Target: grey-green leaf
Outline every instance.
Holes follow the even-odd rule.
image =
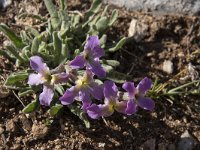
[[[29,86],[28,88],[24,88],[24,89],[19,91],[18,94],[19,97],[21,97],[34,93],[34,92]]]
[[[120,62],[115,60],[101,60],[102,63],[105,64],[109,65],[113,67],[116,67],[120,65]]]
[[[7,45],[6,48],[15,58],[15,59],[19,59],[22,63],[24,60],[19,54],[19,50],[18,52],[17,48],[12,45]]]
[[[64,106],[60,104],[56,104],[56,105],[51,107],[49,111],[49,114],[52,116],[56,116],[60,111],[63,107]]]
[[[17,84],[19,82],[21,82],[27,80],[28,76],[28,73],[26,72],[17,72],[19,73],[14,73],[9,76],[5,82],[6,87],[7,86],[11,86]]]
[[[9,61],[14,62],[16,60],[8,54],[8,51],[4,50],[0,50],[0,55],[1,55],[8,59]]]
[[[60,38],[58,36],[58,32],[53,32],[53,42],[54,52],[55,60],[57,64],[58,65],[61,60],[60,59],[62,47],[62,42]]]
[[[55,6],[52,1],[53,0],[44,0],[45,5],[48,11],[51,16],[51,18],[56,11],[57,11]]]
[[[121,49],[124,44],[125,44],[126,40],[126,37],[122,38],[113,48],[109,48],[108,51],[113,52],[114,52],[120,49],[120,47]]]
[[[40,44],[41,43],[38,39],[38,37],[35,37],[32,43],[31,49],[31,53],[34,55],[36,55],[38,52]]]
[[[96,26],[97,31],[102,32],[106,30],[108,26],[109,19],[108,18],[104,16],[105,17],[102,17],[97,21]]]
[[[24,113],[28,113],[26,114],[34,112],[38,107],[39,106],[39,102],[36,100],[33,101],[25,107],[22,111]]]
[[[97,13],[100,9],[102,4],[101,5],[101,0],[93,0],[92,4],[90,8],[86,14],[86,19],[87,19],[91,16]]]
[[[90,123],[85,113],[77,106],[73,105],[69,105],[68,107],[72,113],[79,117],[84,123],[86,127],[86,128],[90,128]]]
[[[31,27],[29,27],[26,29],[26,33],[27,32],[31,34],[36,37],[40,35],[40,33],[35,29]]]
[[[108,25],[111,26],[112,26],[117,19],[118,17],[118,11],[117,10],[113,10],[112,13],[111,17],[110,17]]]
[[[121,73],[113,70],[107,73],[107,79],[111,80],[117,83],[124,83],[125,81],[130,79],[130,76],[126,75],[127,74]]]
[[[16,35],[9,27],[4,24],[0,24],[0,31],[2,31],[12,42],[17,48],[22,48],[24,45],[21,38]]]

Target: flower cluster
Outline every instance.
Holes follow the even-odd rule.
[[[81,54],[77,56],[69,63],[69,67],[75,71],[69,72],[60,72],[55,74],[51,72],[44,61],[38,56],[34,56],[30,58],[30,64],[33,70],[37,71],[37,74],[33,73],[29,76],[28,84],[32,85],[36,85],[43,84],[43,92],[39,95],[40,104],[48,106],[50,105],[54,95],[54,88],[55,84],[60,84],[69,82],[73,84],[59,99],[62,105],[67,105],[71,104],[76,100],[81,102],[83,111],[87,113],[89,117],[93,119],[97,119],[101,117],[107,117],[111,115],[116,111],[124,114],[131,115],[137,112],[138,107],[148,110],[154,110],[155,104],[153,100],[145,96],[146,92],[151,89],[152,85],[151,81],[146,77],[135,87],[133,82],[125,82],[122,86],[123,92],[118,90],[118,88],[113,81],[107,80],[102,83],[101,84],[94,79],[95,74],[98,78],[102,78],[106,77],[106,72],[100,63],[99,59],[105,55],[104,50],[100,46],[98,36],[90,36],[87,40],[85,45],[84,50]],[[82,76],[78,74],[78,69],[83,69],[84,73]]]

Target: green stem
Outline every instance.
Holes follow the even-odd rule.
[[[200,82],[200,80],[195,80],[195,81],[181,85],[181,86],[174,88],[168,91],[167,93],[173,93],[178,90],[186,87],[194,84],[195,83],[196,83]]]

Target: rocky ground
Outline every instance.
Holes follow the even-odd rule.
[[[22,104],[16,96],[17,91],[8,91],[2,86],[4,80],[16,67],[3,57],[0,57],[0,148],[5,149],[88,149],[128,149],[175,150],[185,150],[189,145],[189,149],[200,149],[200,114],[200,105],[199,96],[190,95],[186,96],[178,96],[172,101],[165,99],[156,100],[156,107],[155,111],[151,112],[141,110],[135,115],[126,117],[116,113],[115,115],[104,120],[91,120],[91,129],[86,129],[80,120],[66,109],[62,115],[56,118],[52,118],[47,114],[46,107],[28,116],[24,115],[21,111],[23,107],[22,103],[26,105],[29,101],[29,98],[21,99]],[[133,81],[137,82],[146,75],[154,81],[157,77],[161,83],[170,82],[172,87],[189,82],[193,79],[199,79],[200,61],[200,17],[196,16],[184,16],[168,15],[162,16],[149,13],[132,13],[119,8],[120,13],[118,21],[112,29],[108,31],[109,38],[116,40],[124,36],[132,36],[129,42],[118,52],[107,56],[118,60],[122,63],[117,69],[130,75],[133,77]],[[6,24],[17,32],[22,29],[27,25],[31,25],[38,29],[37,23],[30,19],[26,20],[20,20],[16,17],[24,11],[28,11],[32,13],[39,13],[45,16],[46,12],[44,5],[40,1],[30,2],[29,1],[14,1],[5,11],[0,13],[0,21]],[[69,1],[69,9],[73,10],[77,9],[83,13],[90,5],[90,1],[83,1],[77,0],[75,1]],[[7,39],[0,33],[0,47],[3,48],[3,42]],[[199,85],[192,87],[200,92]],[[191,65],[193,69],[193,74],[191,74]],[[187,79],[185,77],[189,75]]]

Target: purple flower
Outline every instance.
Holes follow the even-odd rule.
[[[66,91],[62,97],[60,97],[60,100],[63,105],[68,105],[74,102],[77,97],[81,100],[83,104],[82,109],[84,109],[84,110],[89,106],[91,105],[91,100],[90,95],[91,95],[95,98],[99,100],[101,100],[103,97],[103,90],[101,85],[99,85],[94,81],[93,76],[94,76],[92,72],[90,70],[86,70],[86,71],[83,77],[79,78],[76,82],[76,84],[77,85],[73,86],[67,90]]]
[[[140,82],[136,88],[135,87],[133,82],[128,82],[124,83],[122,87],[128,92],[129,98],[128,102],[127,111],[131,114],[135,113],[137,110],[137,106],[139,106],[144,109],[149,110],[153,110],[155,106],[155,104],[153,100],[149,98],[145,97],[146,92],[150,89],[151,89],[152,85],[151,80],[146,77],[141,81]]]
[[[56,74],[51,75],[50,71],[46,63],[44,63],[42,58],[38,56],[32,56],[30,59],[30,65],[34,71],[35,70],[38,73],[33,73],[29,75],[28,84],[31,85],[36,85],[43,84],[43,91],[40,95],[39,98],[41,106],[42,105],[49,106],[51,102],[54,95],[54,84],[58,84],[67,82],[68,80],[68,74],[64,73]]]
[[[103,90],[105,98],[104,103],[105,104],[98,104],[100,105],[93,104],[87,108],[87,113],[91,118],[96,119],[97,119],[102,116],[107,117],[113,114],[115,110],[121,113],[126,114],[127,101],[121,101],[119,100],[118,91],[117,87],[114,82],[110,81],[105,81],[104,84],[104,90]]]
[[[86,69],[88,69],[92,71],[93,73],[99,77],[104,77],[106,76],[106,72],[105,71],[101,65],[99,61],[99,58],[105,55],[104,50],[100,47],[100,43],[98,37],[99,36],[90,36],[87,40],[86,44],[85,45],[84,50],[80,55],[76,56],[74,60],[72,60],[70,64],[73,69],[82,68],[86,66]]]

